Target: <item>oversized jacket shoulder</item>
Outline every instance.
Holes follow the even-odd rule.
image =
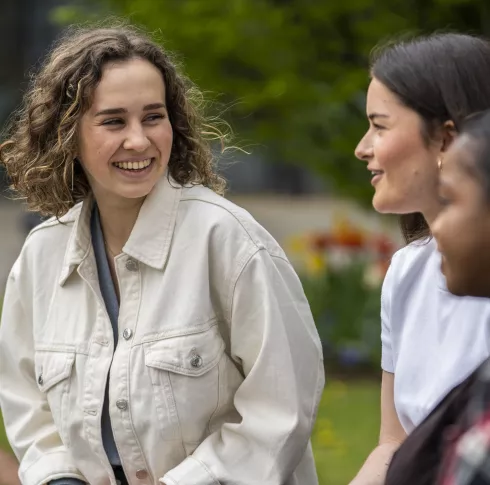
[[[229,231],[237,237],[242,236],[246,241],[257,249],[266,249],[271,256],[276,256],[286,259],[285,253],[277,242],[266,229],[261,226],[248,211],[238,206],[229,200],[217,194],[208,188],[199,185],[191,187],[184,187],[181,200],[183,211],[188,205],[188,210],[193,211],[196,217],[207,217],[209,222],[216,225],[217,232],[224,231]],[[200,211],[198,208],[199,205],[203,206]]]

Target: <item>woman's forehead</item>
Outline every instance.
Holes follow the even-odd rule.
[[[137,59],[121,63],[109,64],[104,68],[101,80],[95,89],[93,94],[91,109],[97,112],[108,109],[113,109],[135,105],[145,106],[146,105],[165,102],[165,85],[161,72],[153,65],[147,61]]]

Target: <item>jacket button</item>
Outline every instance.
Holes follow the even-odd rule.
[[[128,404],[127,400],[121,399],[116,401],[116,407],[121,410],[127,410],[128,406]]]
[[[130,328],[126,328],[123,332],[123,337],[125,340],[129,340],[132,337],[133,333],[131,329]]]
[[[190,364],[191,362],[191,366],[195,368],[199,368],[202,366],[203,362],[203,360],[201,356],[199,355],[194,355],[191,359]]]
[[[138,268],[139,266],[137,261],[131,258],[127,260],[125,266],[128,271],[134,272],[138,271]]]
[[[148,473],[147,470],[143,469],[140,469],[136,471],[136,478],[140,480],[146,479],[148,477]]]

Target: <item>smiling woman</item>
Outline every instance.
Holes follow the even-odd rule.
[[[379,443],[351,485],[383,485],[387,467],[395,450],[433,410],[441,400],[457,386],[488,356],[490,332],[490,302],[465,297],[459,298],[449,293],[440,268],[441,256],[431,235],[431,227],[442,207],[438,194],[439,172],[444,169],[446,155],[465,117],[477,111],[490,108],[490,44],[486,40],[462,34],[448,33],[414,38],[375,50],[370,70],[371,80],[367,94],[366,113],[370,125],[355,150],[356,156],[365,163],[373,176],[371,182],[374,187],[373,206],[378,212],[400,214],[403,235],[408,244],[394,255],[383,285],[381,304],[382,381],[381,392],[381,422]],[[467,326],[461,326],[461,321],[471,321]],[[418,463],[414,461],[413,470],[416,474]]]
[[[369,85],[366,107],[371,128],[360,142],[356,150],[357,156],[368,163],[367,169],[374,175],[371,182],[375,189],[372,206],[380,213],[413,213],[423,211],[429,220],[433,219],[439,208],[435,195],[437,187],[437,164],[432,163],[439,155],[440,148],[437,143],[427,144],[421,135],[423,124],[419,114],[401,102],[399,98],[375,77]]]
[[[91,107],[81,116],[78,133],[78,148],[77,157],[82,165],[99,207],[109,204],[113,206],[119,205],[123,210],[131,210],[131,206],[146,197],[156,183],[166,171],[169,161],[173,142],[173,131],[165,104],[166,90],[162,74],[158,68],[146,60],[136,58],[126,61],[108,63],[103,69],[101,79],[94,92]],[[122,247],[120,242],[116,254],[120,252]]]
[[[179,183],[200,183],[220,193],[224,191],[226,181],[216,173],[209,143],[202,135],[205,130],[213,138],[222,137],[225,143],[227,138],[216,125],[206,120],[200,109],[202,97],[197,88],[177,70],[169,54],[150,43],[139,41],[133,46],[127,46],[116,30],[106,29],[78,29],[74,26],[61,38],[27,93],[23,105],[11,124],[9,140],[1,146],[0,157],[18,194],[25,199],[30,209],[46,216],[65,214],[74,204],[81,201],[92,191],[80,155],[80,132],[82,121],[92,117],[90,128],[96,136],[103,128],[109,136],[110,129],[121,132],[131,129],[133,138],[137,135],[134,122],[137,110],[139,118],[145,113],[145,126],[154,131],[154,125],[171,125],[170,155],[167,161],[170,175]],[[145,76],[141,75],[133,68],[135,64],[146,66]],[[132,81],[138,81],[139,91],[131,86]],[[107,51],[106,39],[110,39],[112,49]],[[138,103],[128,101],[138,93]],[[132,117],[131,126],[127,124],[130,108]],[[136,40],[141,33],[131,28]],[[141,161],[141,153],[133,154],[137,161]],[[39,143],[46,147],[45,151],[39,151]],[[153,74],[147,78],[148,70]],[[101,96],[105,104],[100,104]]]
[[[179,73],[166,52],[143,33],[129,26],[71,31],[57,44],[34,81],[0,155],[16,191],[33,209],[54,217],[32,230],[9,276],[0,329],[0,402],[10,443],[19,459],[22,485],[81,483],[199,485],[267,483],[271,485],[317,485],[310,437],[324,383],[321,344],[300,281],[279,245],[247,212],[221,197],[225,181],[215,172],[210,143],[202,133],[210,129],[194,100],[195,88]]]
[[[466,123],[463,133],[454,143],[447,155],[440,179],[439,192],[440,199],[443,206],[433,226],[433,233],[442,256],[441,266],[447,281],[448,290],[457,295],[490,296],[490,280],[484,268],[490,268],[490,254],[488,250],[490,238],[490,146],[488,139],[490,132],[490,112],[486,112],[473,117]]]
[[[490,297],[490,285],[488,275],[490,271],[490,257],[488,249],[490,245],[490,112],[485,112],[473,116],[462,126],[461,134],[451,146],[446,154],[440,179],[439,192],[442,208],[431,227],[442,257],[442,269],[446,277],[448,290],[459,296]],[[490,475],[488,467],[490,452],[489,439],[490,405],[490,359],[487,358],[480,366],[451,391],[410,435],[397,452],[392,461],[386,477],[385,485],[490,485]],[[475,316],[470,314],[459,322],[461,333]]]

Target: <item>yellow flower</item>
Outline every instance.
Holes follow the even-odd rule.
[[[308,273],[312,275],[319,275],[324,272],[325,272],[326,268],[326,260],[324,256],[314,252],[308,252],[306,255],[306,268]]]
[[[323,418],[318,420],[317,423],[316,432],[314,437],[315,445],[318,446],[329,449],[340,455],[344,454],[346,449],[345,443],[340,439],[339,439],[334,430],[331,421],[327,419]]]
[[[304,236],[300,236],[296,235],[289,238],[289,239],[286,243],[286,248],[291,252],[296,254],[305,252],[307,249],[307,244],[306,239]]]

